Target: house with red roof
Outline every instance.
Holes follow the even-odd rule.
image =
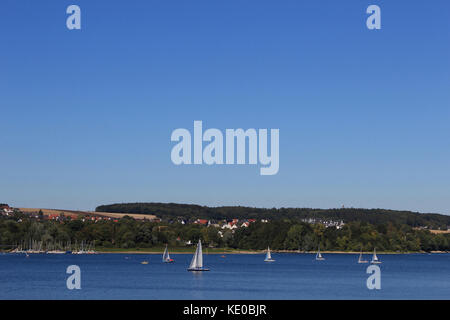
[[[198,219],[194,222],[195,224],[208,225],[209,221],[210,220],[202,219]]]

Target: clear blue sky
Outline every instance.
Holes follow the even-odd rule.
[[[406,209],[450,214],[450,1],[338,1],[260,0],[194,1],[2,0],[0,4],[0,201],[14,206],[55,208],[92,209],[104,203],[146,201],[195,203],[209,205],[242,205],[272,207],[351,207]],[[192,128],[194,120],[202,120],[206,128],[280,128],[280,172],[274,176],[259,176],[259,166],[175,166],[170,159],[170,133],[177,128]],[[382,30],[370,31],[365,26],[365,10],[370,3],[380,5],[382,12]],[[65,27],[66,9],[69,4],[78,4],[82,11],[82,31],[70,31]]]

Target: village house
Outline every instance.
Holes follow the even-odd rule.
[[[54,220],[58,221],[60,219],[60,215],[56,214],[51,214],[47,216],[44,216],[49,220]]]
[[[245,220],[241,225],[241,227],[249,227],[250,224],[256,222],[256,219],[247,219],[249,220]]]
[[[222,226],[222,229],[228,229],[233,230],[238,228],[237,223],[238,223],[238,219],[234,219],[230,221],[226,221],[228,222]]]
[[[309,218],[307,219],[302,219],[303,222],[311,224],[321,224],[325,226],[326,228],[333,227],[337,227],[335,228],[340,229],[346,224],[341,220],[337,221],[331,220],[325,220],[313,218]]]
[[[209,224],[209,221],[205,219],[197,219],[194,223],[194,224],[207,225]]]
[[[0,214],[3,215],[8,216],[14,213],[14,212],[13,208],[9,207],[9,205],[7,204],[0,204]]]

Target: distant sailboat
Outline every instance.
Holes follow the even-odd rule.
[[[363,260],[362,253],[362,248],[360,254],[358,261],[358,263],[368,263],[368,261],[367,260]]]
[[[374,249],[373,257],[372,258],[371,263],[374,264],[380,264],[382,263],[378,258],[376,254],[376,249]]]
[[[141,264],[146,265],[150,264],[149,263],[149,261],[147,260],[145,260],[141,262]]]
[[[272,259],[270,249],[268,246],[266,257],[264,261],[267,262],[273,262],[276,260]]]
[[[165,250],[163,254],[163,258],[162,259],[164,263],[170,263],[174,262],[174,260],[170,258],[170,256],[168,250],[168,245],[166,245]]]
[[[318,251],[316,255],[316,258],[314,259],[321,261],[326,259],[321,255],[320,250],[320,244],[318,250]]]
[[[209,271],[209,269],[203,268],[203,258],[202,249],[201,240],[199,240],[197,247],[189,267],[187,270],[190,271]]]

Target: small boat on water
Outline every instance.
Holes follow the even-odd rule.
[[[358,261],[358,263],[368,263],[368,261],[363,259],[362,252],[362,248],[360,254]]]
[[[201,240],[199,240],[197,247],[192,259],[189,268],[186,270],[191,271],[197,272],[206,271],[211,271],[208,269],[203,267],[203,256],[202,249]]]
[[[266,257],[264,261],[267,262],[273,262],[276,260],[272,259],[270,249],[268,246]]]
[[[378,258],[376,254],[376,249],[374,249],[374,252],[372,257],[371,264],[380,264],[382,263]]]
[[[321,254],[320,250],[320,246],[319,244],[317,255],[316,253],[316,257],[315,260],[320,261],[326,260],[325,259]]]
[[[149,264],[149,260],[145,260],[140,263],[143,265],[148,265]],[[125,257],[125,259],[128,259],[128,257]]]
[[[162,259],[164,263],[173,263],[174,261],[175,260],[171,259],[168,251],[168,245],[166,245],[165,250],[163,254],[163,255]]]
[[[48,254],[66,254],[66,251],[60,250],[51,250],[46,252]]]

